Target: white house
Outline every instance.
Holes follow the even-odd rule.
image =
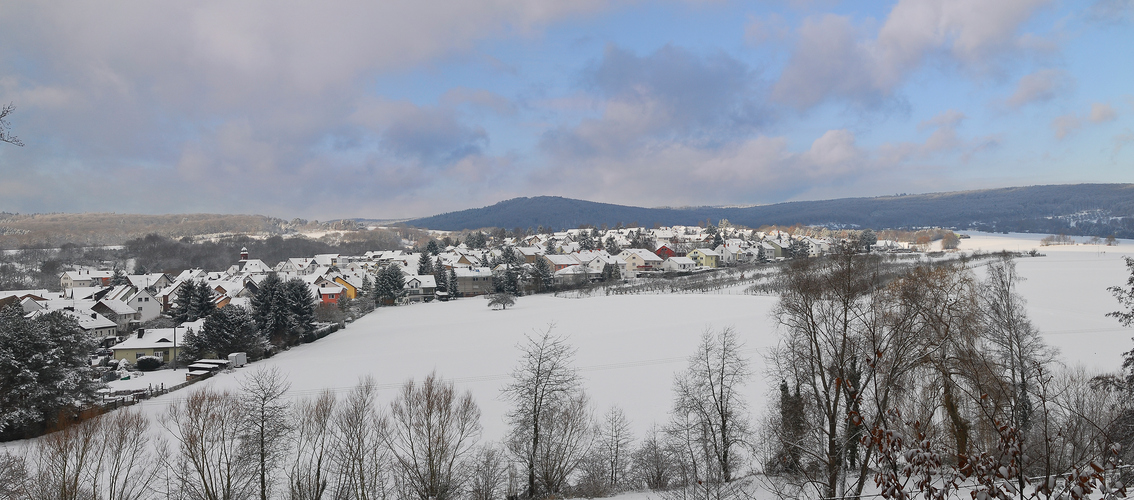
[[[663,270],[674,272],[679,272],[692,271],[696,266],[696,262],[687,257],[675,257],[677,256],[666,259],[662,265]]]

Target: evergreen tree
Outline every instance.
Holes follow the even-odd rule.
[[[545,253],[549,255],[553,255],[559,253],[556,251],[555,240],[550,238],[545,245]]]
[[[290,327],[290,312],[287,307],[287,300],[283,282],[274,274],[270,274],[260,285],[257,294],[253,296],[251,301],[252,315],[262,335],[278,345],[284,345]]]
[[[428,254],[423,254],[419,256],[417,270],[417,275],[422,276],[429,275],[433,273],[433,269],[432,262]]]
[[[95,401],[95,392],[101,385],[93,375],[88,355],[96,346],[96,342],[81,329],[75,318],[61,311],[44,314],[31,319],[25,318],[23,308],[13,305],[0,308],[0,438],[15,438],[33,435],[64,412],[77,412],[79,408]]]
[[[400,266],[396,264],[387,264],[379,273],[376,284],[376,295],[379,301],[392,305],[402,295],[404,287],[405,281],[404,275]]]
[[[182,353],[188,360],[211,356],[223,359],[233,352],[246,352],[251,359],[261,358],[267,346],[267,341],[259,332],[252,314],[245,308],[228,304],[206,319],[203,327],[198,331],[192,331],[185,337]]]
[[[126,285],[130,283],[128,279],[124,273],[120,268],[115,268],[112,276],[110,282],[110,286],[115,286]]]
[[[191,314],[194,317],[190,321],[209,317],[216,309],[214,301],[215,292],[209,287],[206,281],[202,280],[197,282],[194,288],[194,298],[191,304],[193,308]]]
[[[373,294],[373,283],[368,274],[364,275],[364,276],[361,288],[359,290],[358,296],[361,297],[370,298]]]
[[[454,269],[450,269],[447,278],[447,289],[449,292],[451,298],[456,298],[459,292],[458,280]]]
[[[172,308],[172,317],[177,324],[194,321],[210,315],[215,309],[213,301],[213,292],[205,281],[189,280],[180,287]]]
[[[432,256],[436,256],[440,253],[440,249],[438,245],[436,240],[430,239],[426,246],[426,252]]]
[[[580,249],[585,251],[594,250],[596,249],[596,243],[593,237],[592,231],[585,230],[580,233]]]
[[[617,245],[612,234],[606,238],[605,243],[605,251],[609,254],[613,256],[618,254],[622,251]]]
[[[519,274],[515,268],[510,266],[504,271],[503,282],[503,293],[516,297],[521,296],[519,278]]]
[[[293,278],[284,283],[286,301],[286,305],[289,312],[289,326],[290,339],[293,344],[303,337],[313,334],[315,318],[315,299],[308,284],[300,278]]]
[[[536,262],[534,266],[534,277],[537,290],[541,292],[550,288],[553,284],[553,273],[550,265],[545,258],[540,257],[536,259]]]
[[[876,245],[878,240],[877,234],[873,230],[868,228],[864,230],[861,234],[858,239],[859,243],[863,246],[866,252],[870,252],[872,246]]]
[[[433,267],[437,291],[448,292],[448,274],[441,258],[437,257]]]

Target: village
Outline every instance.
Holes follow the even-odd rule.
[[[815,257],[831,252],[847,236],[870,252],[910,252],[916,245],[877,239],[872,230],[844,233],[836,236],[814,237],[779,230],[761,231],[735,227],[722,220],[718,225],[597,230],[588,228],[497,239],[482,232],[465,233],[463,242],[441,234],[416,250],[409,241],[404,250],[372,251],[359,255],[322,254],[290,258],[271,265],[250,255],[245,247],[234,264],[225,270],[188,269],[175,273],[128,274],[122,270],[82,268],[62,272],[59,290],[0,290],[0,307],[17,303],[29,319],[57,310],[72,317],[100,348],[91,356],[134,363],[144,357],[156,357],[162,365],[178,359],[184,338],[203,327],[203,318],[168,326],[170,314],[190,283],[207,283],[211,304],[218,309],[230,305],[248,308],[265,280],[272,275],[283,281],[298,279],[307,284],[319,320],[343,323],[344,314],[326,314],[344,309],[359,299],[373,300],[380,305],[401,305],[502,293],[520,295],[587,286],[599,282],[641,280],[711,272],[718,269],[778,261],[794,257]],[[384,270],[396,272],[396,290],[380,297],[376,290]],[[163,327],[151,328],[156,319]]]

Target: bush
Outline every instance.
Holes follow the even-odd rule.
[[[152,356],[142,356],[136,360],[136,367],[142,371],[153,371],[160,367],[164,364],[160,358]]]

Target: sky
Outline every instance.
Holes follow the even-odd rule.
[[[901,0],[894,2],[673,0],[660,2],[609,0],[334,0],[317,2],[281,0],[0,2],[0,102],[16,106],[7,123],[24,147],[0,143],[0,212],[253,213],[286,218],[405,218],[482,206],[520,196],[554,195],[635,206],[750,205],[788,201],[1084,182],[1131,182],[1134,166],[1134,0]]]

